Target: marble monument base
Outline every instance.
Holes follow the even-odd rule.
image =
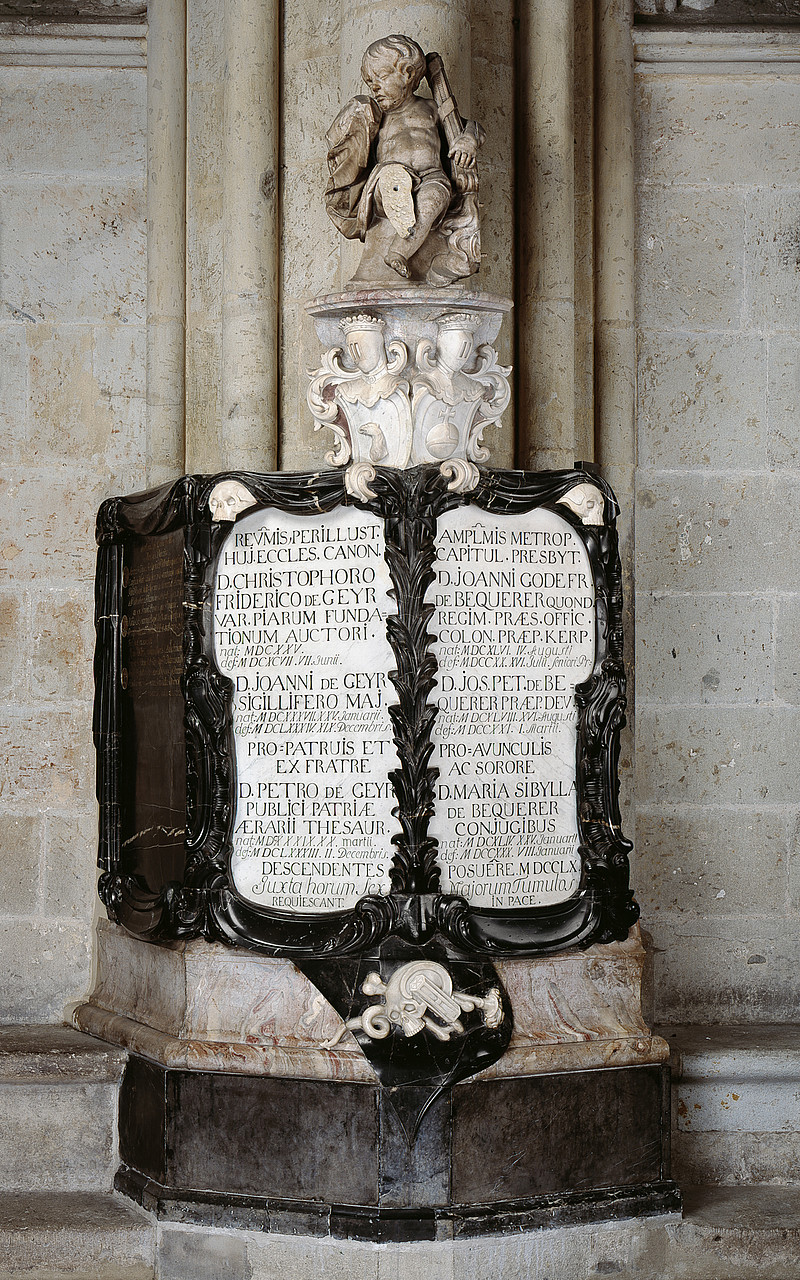
[[[656,1065],[563,1072],[485,1080],[479,1077],[437,1093],[418,1120],[431,1091],[414,1085],[385,1090],[374,1084],[174,1070],[131,1056],[121,1090],[119,1125],[122,1164],[114,1185],[162,1218],[198,1224],[383,1241],[432,1240],[678,1211],[681,1197],[669,1177],[669,1068]]]
[[[495,962],[514,1009],[514,1031],[508,1051],[491,1068],[434,1096],[419,1120],[430,1091],[414,1086],[383,1089],[350,1032],[332,1049],[321,1047],[342,1025],[336,1012],[293,963],[197,941],[155,946],[104,920],[98,924],[98,978],[94,993],[73,1015],[78,1028],[130,1050],[121,1096],[119,1188],[162,1216],[185,1221],[382,1240],[429,1239],[678,1210],[679,1194],[669,1178],[668,1045],[649,1032],[641,1016],[642,941],[636,928],[625,941],[540,959]]]
[[[254,1075],[375,1083],[375,1075],[350,1032],[332,1050],[321,1046],[340,1030],[342,1020],[317,989],[290,961],[197,940],[156,945],[135,937],[105,919],[97,925],[97,980],[94,992],[73,1014],[77,1028],[169,1068]],[[626,940],[534,960],[497,960],[494,964],[513,1005],[514,1029],[509,1047],[500,1060],[480,1074],[480,1080],[553,1072],[667,1063],[669,1045],[648,1030],[641,1015],[641,983],[645,955],[637,925]]]

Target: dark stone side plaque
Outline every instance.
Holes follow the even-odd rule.
[[[128,563],[123,582],[125,609],[120,625],[125,642],[125,664],[120,671],[120,854],[122,867],[140,875],[152,891],[182,876],[185,838],[186,754],[181,679],[183,671],[183,609],[174,584],[182,579],[183,535],[179,528],[156,539],[132,535],[128,545]]]
[[[375,954],[387,938],[417,949],[432,943],[471,956],[534,955],[625,937],[638,912],[628,885],[628,843],[621,834],[617,800],[618,736],[624,720],[620,575],[612,493],[588,469],[540,474],[485,470],[471,494],[451,494],[436,466],[378,470],[369,502],[349,497],[341,473],[191,476],[154,492],[106,502],[99,512],[95,732],[101,812],[100,893],[112,918],[153,941],[199,935],[303,960]],[[224,478],[246,486],[255,503],[234,522],[212,523],[208,496]],[[604,522],[586,524],[562,498],[588,482],[602,492]],[[182,658],[178,669],[175,624],[182,615]],[[440,1007],[456,1009],[444,988]]]

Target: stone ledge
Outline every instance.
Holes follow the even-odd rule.
[[[24,21],[9,21],[0,10],[0,67],[15,66],[136,69],[146,67],[146,26],[139,22],[81,22],[34,24]]]
[[[226,1280],[309,1280],[309,1276],[347,1275],[348,1280],[419,1280],[515,1280],[533,1276],[572,1280],[606,1276],[620,1280],[795,1280],[799,1273],[797,1228],[800,1221],[800,1193],[778,1193],[763,1188],[723,1189],[693,1188],[683,1222],[674,1216],[522,1231],[511,1235],[406,1244],[380,1248],[365,1243],[324,1238],[312,1239],[276,1233],[267,1236],[254,1232],[244,1240],[235,1230],[193,1228],[179,1223],[161,1222],[159,1257],[161,1280],[220,1280],[224,1258]]]
[[[658,1033],[669,1043],[673,1080],[733,1078],[775,1080],[800,1079],[800,1026],[789,1024],[752,1024],[736,1026],[708,1026],[688,1025],[660,1028]]]
[[[150,1280],[154,1273],[155,1229],[149,1215],[116,1195],[84,1193],[35,1193],[26,1191],[0,1194],[0,1277],[23,1275],[29,1280],[40,1274],[54,1280],[63,1275],[76,1279],[90,1276],[99,1280]]]
[[[121,1080],[127,1056],[124,1050],[112,1046],[70,1027],[49,1025],[35,1026],[0,1025],[0,1084],[26,1084],[110,1082],[117,1083]]]
[[[678,1182],[734,1187],[761,1184],[778,1193],[784,1188],[800,1186],[800,1028],[789,1025],[754,1025],[746,1026],[681,1026],[663,1031],[670,1044],[673,1073],[673,1159]]]
[[[0,22],[14,21],[23,22],[32,27],[38,24],[67,23],[95,23],[146,22],[147,10],[146,0],[0,0]]]
[[[729,1240],[745,1240],[749,1237],[767,1242],[772,1238],[795,1249],[794,1257],[797,1262],[797,1245],[800,1238],[800,1189],[764,1186],[736,1187],[716,1187],[701,1186],[684,1188],[684,1219],[687,1226],[700,1230],[705,1228],[727,1236]]]
[[[638,73],[711,75],[718,74],[800,74],[800,29],[750,30],[737,32],[703,29],[684,30],[636,29],[634,33],[635,66]]]

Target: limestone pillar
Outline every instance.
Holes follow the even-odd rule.
[[[574,66],[575,70],[574,114],[575,132],[575,192],[574,215],[575,258],[574,298],[575,306],[575,395],[573,452],[568,465],[577,460],[593,461],[595,454],[595,246],[595,161],[596,77],[595,58],[596,32],[595,0],[575,0]]]
[[[633,300],[632,5],[629,0],[532,0],[522,11],[517,66],[516,324],[517,328],[518,464],[538,468],[565,467],[577,460],[599,460],[610,483],[628,495],[633,454],[634,368]]]
[[[471,95],[471,0],[442,0],[437,4],[409,2],[371,4],[362,0],[342,0],[342,16],[340,46],[341,99],[343,103],[356,94],[366,92],[359,72],[363,53],[374,40],[393,33],[409,35],[427,52],[437,51],[441,54],[461,115],[468,118],[472,110]],[[362,246],[358,241],[342,241],[340,259],[340,282],[345,282],[352,274],[360,257]]]
[[[278,358],[279,202],[278,160],[279,6],[259,0],[189,0],[186,64],[187,96],[187,356],[187,470],[210,471],[234,467],[270,470],[276,466]]]
[[[513,5],[511,0],[445,0],[437,5],[426,0],[377,0],[342,0],[341,15],[305,0],[286,0],[284,15],[282,157],[285,180],[282,202],[281,468],[294,469],[320,465],[329,446],[321,433],[315,435],[305,402],[309,369],[318,364],[320,349],[313,325],[303,309],[309,298],[339,291],[351,276],[361,254],[361,244],[344,241],[326,217],[322,196],[327,175],[324,134],[344,101],[365,89],[359,77],[362,53],[373,40],[395,32],[407,34],[429,51],[441,52],[462,115],[477,118],[486,129],[486,141],[480,154],[483,259],[480,273],[470,283],[482,290],[506,297],[511,295],[513,271]],[[513,456],[513,406],[505,413],[502,425],[487,432],[486,439],[496,465],[511,465]],[[501,363],[512,364],[513,320],[506,320],[497,343]]]
[[[598,462],[623,503],[632,496],[635,453],[634,220],[633,97],[634,85],[631,0],[599,0],[597,31],[596,294],[596,437]]]
[[[633,0],[598,0],[597,18],[596,179],[596,319],[595,436],[597,461],[620,501],[620,546],[625,604],[623,617],[628,675],[629,723],[621,738],[620,774],[623,821],[629,838],[635,838],[633,729],[635,616],[633,571],[634,555],[634,481],[636,461],[636,340],[634,324],[634,63],[632,34]]]
[[[270,471],[277,465],[279,270],[278,209],[279,185],[279,124],[278,23],[280,6],[259,0],[226,0],[224,35],[225,46],[223,204],[221,466]]]
[[[516,127],[518,161],[516,211],[517,254],[515,308],[519,438],[518,461],[523,468],[559,468],[573,464],[576,387],[575,350],[575,171],[574,52],[575,0],[532,0],[521,7],[517,73],[518,83]]]
[[[342,101],[365,91],[360,76],[360,65],[364,51],[372,41],[394,33],[407,34],[427,52],[437,51],[441,54],[462,115],[468,116],[472,108],[471,97],[472,64],[471,53],[471,0],[438,0],[437,4],[405,0],[371,3],[366,0],[342,0],[340,47],[340,65]]]
[[[148,147],[147,154],[147,299],[146,378],[148,425],[147,432],[147,480],[151,486],[179,475],[184,469],[185,398],[184,393],[186,291],[185,258],[186,186],[186,81],[185,76],[186,0],[162,0],[150,10],[148,31],[147,88]]]

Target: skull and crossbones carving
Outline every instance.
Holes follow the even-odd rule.
[[[461,1013],[480,1008],[485,1024],[492,1029],[499,1026],[504,1016],[499,988],[493,988],[483,997],[454,991],[452,979],[445,967],[430,960],[416,960],[400,966],[385,983],[377,972],[368,974],[361,988],[365,995],[381,995],[382,1002],[370,1006],[358,1017],[349,1019],[323,1047],[332,1049],[347,1031],[361,1030],[373,1039],[385,1039],[394,1025],[409,1037],[415,1036],[426,1028],[444,1042],[453,1034],[462,1034],[465,1030],[461,1017]]]

